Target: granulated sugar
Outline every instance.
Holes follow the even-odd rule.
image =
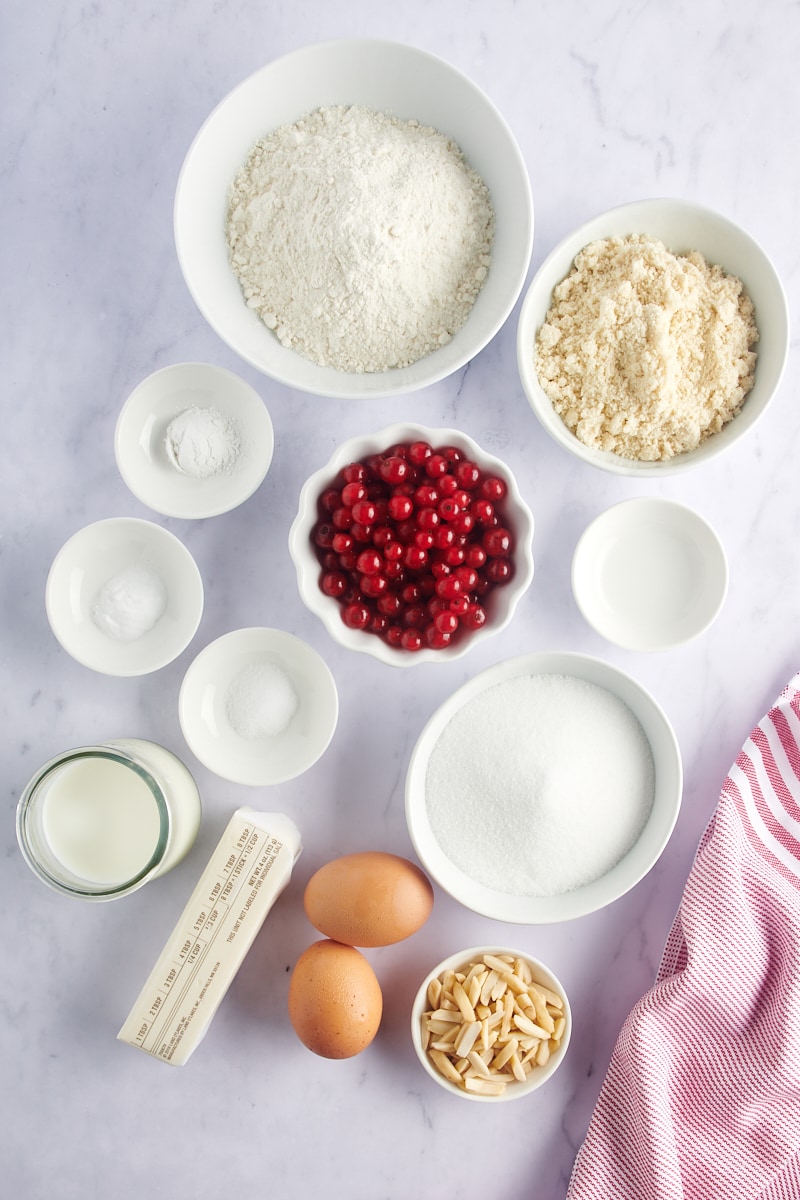
[[[623,701],[602,687],[568,676],[548,674],[516,677],[495,685],[468,702],[447,724],[431,752],[426,777],[426,802],[431,828],[446,856],[470,877],[492,889],[518,896],[554,896],[585,885],[607,873],[635,843],[649,816],[654,796],[654,765],[650,745],[635,715]]]

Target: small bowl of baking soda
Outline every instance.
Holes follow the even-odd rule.
[[[321,757],[331,741],[338,721],[338,694],[333,676],[325,661],[312,647],[293,635],[275,628],[256,627],[233,630],[212,642],[199,653],[186,672],[179,694],[179,719],[186,742],[199,761],[222,778],[245,785],[264,786],[288,781],[307,771]]]
[[[204,594],[200,572],[190,552],[174,534],[151,522],[136,518],[108,518],[82,528],[65,543],[52,562],[46,585],[46,613],[55,637],[75,660],[100,673],[118,676],[136,676],[150,673],[172,662],[189,644],[199,625],[203,610]]]
[[[115,454],[120,473],[133,495],[162,515],[187,519],[209,518],[237,507],[256,491],[269,471],[274,449],[274,434],[270,415],[260,396],[244,379],[220,366],[190,361],[168,366],[146,377],[129,396],[119,413],[115,433]]]

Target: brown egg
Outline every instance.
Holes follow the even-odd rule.
[[[306,1047],[318,1055],[333,1059],[349,1058],[359,1053],[371,1043],[380,1025],[383,1005],[380,986],[371,966],[358,950],[331,940],[321,940],[308,947],[298,959],[291,977],[288,998],[289,1016],[296,1034]]]
[[[304,907],[309,920],[323,935],[348,945],[366,947],[386,946],[403,940],[418,930],[430,915],[433,905],[433,890],[429,880],[419,868],[404,858],[387,853],[375,851],[346,855],[323,865],[310,879],[304,894]]]

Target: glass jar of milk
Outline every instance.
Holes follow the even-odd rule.
[[[197,786],[185,765],[167,749],[143,739],[121,739],[66,751],[45,764],[25,787],[17,809],[17,840],[28,864],[41,880],[60,892],[88,900],[109,900],[131,893],[180,862],[194,842],[200,825],[201,807]]]

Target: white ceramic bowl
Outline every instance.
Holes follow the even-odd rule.
[[[186,742],[199,761],[222,778],[241,784],[260,786],[281,783],[301,775],[321,757],[333,737],[338,718],[338,695],[334,679],[326,663],[309,645],[293,635],[277,629],[257,627],[234,630],[211,643],[201,651],[187,670],[179,694],[179,719]],[[253,736],[232,724],[228,710],[229,697],[242,673],[258,662],[276,668],[289,683],[297,704],[284,730],[269,736]]]
[[[100,673],[118,676],[136,676],[150,673],[170,663],[187,647],[199,626],[204,600],[202,578],[191,554],[176,536],[156,524],[136,518],[109,518],[87,526],[75,533],[58,552],[50,569],[46,585],[46,611],[52,630],[59,642],[78,662]],[[141,566],[154,572],[163,580],[167,598],[166,608],[153,627],[133,641],[121,641],[101,630],[91,613],[101,589],[108,581],[132,568]]]
[[[615,505],[599,515],[585,530],[574,551],[571,575],[572,589],[577,604],[586,621],[606,639],[629,650],[660,651],[679,646],[702,634],[714,621],[722,608],[728,589],[728,567],[724,548],[713,528],[689,507],[664,499],[638,497]]]
[[[765,411],[780,385],[790,345],[788,304],[779,276],[765,252],[749,234],[725,217],[701,205],[678,199],[649,199],[613,208],[579,227],[552,250],[537,271],[527,291],[520,313],[517,341],[518,368],[527,399],[543,427],[559,445],[583,461],[604,470],[628,476],[651,477],[670,475],[707,462],[721,453],[750,430]],[[554,287],[570,273],[575,256],[588,244],[599,239],[638,233],[655,236],[677,255],[698,249],[707,261],[740,278],[754,305],[759,334],[755,381],[739,413],[718,432],[690,451],[660,462],[637,461],[584,445],[566,426],[539,383],[534,363],[535,336],[547,317]]]
[[[509,468],[497,458],[484,451],[467,435],[452,428],[434,429],[410,423],[397,423],[374,433],[349,439],[339,446],[327,464],[309,477],[301,490],[298,511],[290,530],[289,549],[296,568],[299,592],[306,606],[319,617],[332,637],[347,648],[372,655],[391,666],[405,667],[424,662],[446,662],[459,657],[509,624],[520,600],[532,582],[534,571],[533,549],[534,519]],[[332,485],[342,467],[397,445],[418,440],[428,441],[434,447],[452,446],[464,452],[467,457],[505,479],[509,491],[503,503],[506,523],[515,540],[514,560],[515,572],[511,582],[491,589],[486,601],[488,620],[483,627],[441,649],[424,648],[412,653],[390,646],[378,636],[349,628],[343,623],[340,604],[323,593],[320,587],[321,568],[312,540],[312,531],[318,519],[317,501],[322,492]]]
[[[151,509],[168,516],[189,519],[212,517],[237,507],[254,493],[265,478],[273,456],[274,436],[269,412],[257,392],[236,374],[216,365],[189,362],[167,366],[144,379],[128,397],[119,414],[115,432],[115,457],[122,477],[132,493]],[[213,409],[231,420],[237,443],[234,465],[227,471],[201,476],[185,473],[173,464],[166,450],[166,435],[171,422],[187,408]]]
[[[530,261],[533,233],[533,209],[527,170],[514,137],[500,113],[471,80],[439,58],[410,46],[384,40],[352,39],[310,45],[274,61],[246,79],[217,106],[200,129],[186,157],[177,186],[174,221],[178,257],[187,286],[204,317],[226,343],[253,366],[290,387],[321,395],[358,399],[399,394],[421,388],[455,372],[478,353],[502,327],[522,289]],[[225,222],[230,185],[256,141],[270,132],[323,106],[362,105],[401,119],[415,119],[451,136],[490,189],[496,217],[492,268],[467,321],[448,344],[406,368],[371,374],[352,374],[318,366],[285,347],[244,302],[238,282],[229,266]]]
[[[679,747],[668,718],[652,696],[630,676],[597,658],[566,652],[530,654],[503,661],[474,676],[447,699],[427,722],[412,752],[407,773],[405,796],[406,821],[414,848],[425,870],[441,887],[464,906],[484,916],[506,922],[522,924],[540,924],[570,920],[602,908],[625,894],[649,872],[666,846],[678,816],[682,793],[682,767]],[[654,797],[650,813],[636,843],[607,873],[585,885],[551,896],[519,895],[485,886],[456,865],[442,848],[432,828],[426,802],[426,775],[431,754],[448,723],[463,707],[495,685],[522,676],[538,674],[568,676],[597,685],[621,699],[638,720],[649,743],[654,763]],[[502,794],[487,796],[487,822],[502,823]],[[480,844],[481,829],[474,829],[476,851]],[[473,752],[481,754],[481,744],[476,741]]]
[[[466,949],[450,955],[429,971],[419,988],[412,1005],[411,1018],[411,1031],[412,1043],[422,1066],[434,1081],[452,1095],[490,1105],[522,1098],[537,1090],[547,1082],[562,1063],[567,1052],[572,1030],[572,1015],[566,991],[558,979],[548,967],[525,951],[499,946],[485,945]],[[531,969],[533,980],[559,995],[563,1002],[564,1029],[558,1048],[553,1051],[544,1066],[534,1068],[526,1081],[509,1083],[500,1095],[485,1095],[469,1092],[443,1075],[431,1060],[424,1043],[422,1017],[430,1009],[427,993],[429,984],[448,970],[459,971],[473,962],[480,962],[484,954],[499,955],[512,955],[527,962]]]

